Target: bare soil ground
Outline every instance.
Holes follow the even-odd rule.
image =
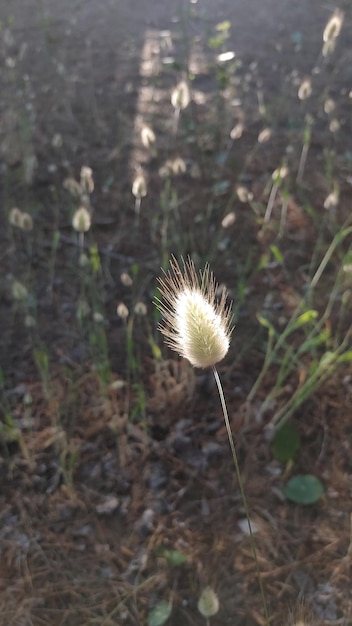
[[[350,213],[352,55],[350,41],[352,21],[349,1],[339,5],[346,18],[333,58],[321,64],[322,31],[335,6],[330,2],[272,0],[173,2],[169,0],[59,0],[18,0],[0,5],[0,119],[1,231],[0,340],[2,373],[0,487],[0,626],[143,625],[160,599],[173,602],[170,626],[205,624],[196,606],[200,591],[209,584],[219,593],[220,609],[211,624],[264,625],[258,583],[216,390],[210,374],[196,371],[162,348],[163,359],[157,359],[149,337],[161,346],[152,299],[165,254],[192,255],[201,262],[209,259],[216,276],[236,298],[241,280],[247,297],[236,309],[236,327],[229,355],[220,367],[257,542],[258,556],[273,626],[297,622],[302,602],[308,624],[352,624],[351,498],[352,494],[351,415],[351,367],[340,370],[293,415],[302,441],[294,472],[317,475],[325,485],[325,496],[311,507],[290,503],[282,496],[286,467],[274,460],[259,411],[275,379],[275,367],[266,376],[248,415],[246,398],[263,364],[267,336],[255,317],[264,308],[276,324],[288,319],[299,300],[317,241],[324,247],[337,223],[343,223]],[[97,366],[103,358],[91,327],[77,322],[77,306],[82,287],[82,268],[77,268],[78,248],[71,225],[74,202],[62,185],[67,176],[78,178],[82,164],[93,168],[95,189],[91,197],[93,232],[86,235],[86,252],[96,243],[100,261],[95,294],[103,308],[110,377],[105,388]],[[300,196],[290,194],[285,235],[279,246],[285,261],[251,273],[274,240],[274,229],[259,229],[257,215],[233,193],[238,182],[247,185],[255,199],[262,197],[272,173],[286,155],[300,155],[306,114],[315,115],[316,122]],[[173,202],[158,169],[168,158],[184,157],[188,171],[177,179],[179,233],[163,232],[162,202]],[[240,85],[218,85],[227,79],[213,59],[219,52],[208,45],[217,23],[232,22],[227,49],[236,51]],[[169,94],[191,63],[193,103],[181,114],[177,136],[172,135],[173,115]],[[134,358],[138,358],[138,370],[128,368],[127,324],[116,316],[116,305],[124,301],[130,310],[141,300],[147,305],[147,317],[133,319]],[[331,225],[320,231],[318,214],[335,179],[339,182],[340,201]],[[138,163],[148,174],[148,195],[142,199],[140,222],[137,228],[131,186]],[[7,216],[14,205],[31,213],[35,227],[31,233],[12,230]],[[312,101],[292,103],[292,95],[300,82],[318,64]],[[158,152],[151,157],[141,145],[139,131],[143,120],[152,125],[158,139]],[[340,131],[331,133],[320,106],[329,96],[337,103]],[[32,296],[26,311],[12,302],[12,279],[25,283]],[[228,206],[237,213],[228,240],[217,233]],[[235,123],[243,119],[246,131],[238,144],[225,141]],[[258,133],[269,124],[274,136],[268,144],[257,144]],[[171,567],[168,549],[187,555],[186,563]],[[277,402],[290,397],[298,381],[289,380]],[[326,148],[335,155],[333,175],[327,171]],[[123,271],[134,277],[132,289],[119,280]],[[206,229],[198,216],[212,207]],[[280,221],[279,205],[273,205],[273,219]],[[333,325],[338,315],[334,308],[326,325]],[[257,114],[262,97],[266,115]],[[328,275],[320,296],[330,287]],[[35,328],[24,321],[35,317]]]

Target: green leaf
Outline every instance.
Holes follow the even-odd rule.
[[[320,360],[320,367],[326,368],[331,366],[333,364],[337,357],[335,352],[330,351],[326,351],[323,355]]]
[[[258,321],[264,328],[268,329],[270,333],[275,334],[275,330],[272,324],[264,317],[260,314],[258,312],[257,317]]]
[[[211,37],[209,40],[209,46],[212,48],[217,48],[221,46],[224,41],[224,40],[223,36],[220,36],[216,37]]]
[[[147,622],[149,626],[161,626],[167,621],[171,614],[172,610],[172,605],[165,600],[161,600],[161,601],[157,603],[155,607],[149,612]]]
[[[289,461],[293,459],[300,446],[300,439],[298,431],[292,424],[286,423],[279,429],[274,438],[272,444],[272,451],[275,458],[280,461]]]
[[[270,249],[278,264],[282,265],[283,263],[283,256],[281,252],[277,246],[273,244],[270,247]]]
[[[174,550],[165,549],[160,551],[159,555],[165,558],[169,566],[172,567],[178,566],[183,564],[188,561],[188,559],[187,555],[182,552],[175,550]]]
[[[259,270],[263,269],[268,264],[269,260],[269,254],[267,253],[265,253],[262,255],[257,268]]]
[[[324,493],[324,488],[319,479],[312,475],[297,475],[289,480],[284,489],[285,496],[291,501],[300,504],[311,504],[317,502]]]
[[[315,310],[308,310],[297,318],[293,324],[292,328],[289,330],[295,330],[300,327],[318,318],[318,312]]]
[[[148,342],[152,351],[153,355],[154,358],[158,361],[161,359],[162,355],[160,348],[156,343],[152,337],[148,337]]]
[[[100,259],[98,249],[96,245],[92,245],[89,250],[90,254],[92,268],[95,275],[100,269]]]
[[[343,261],[343,267],[346,266],[348,266],[352,264],[352,252],[350,249],[345,255]]]
[[[348,362],[352,360],[352,350],[348,350],[350,351],[347,351],[337,358],[339,363]]]
[[[306,353],[311,351],[320,345],[327,344],[330,338],[331,332],[327,327],[318,335],[314,337],[309,338],[309,340],[304,341],[304,342],[297,351],[297,355]]]
[[[230,30],[231,26],[231,22],[227,20],[226,21],[216,24],[216,31],[218,32],[222,32]]]

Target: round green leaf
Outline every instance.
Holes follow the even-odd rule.
[[[164,557],[167,561],[168,565],[171,567],[175,567],[183,564],[187,562],[189,560],[188,559],[187,555],[182,552],[175,550],[174,550],[165,549],[160,552],[160,555]]]
[[[300,438],[297,430],[291,423],[286,423],[278,430],[274,437],[272,444],[272,451],[275,458],[280,461],[289,461],[293,459],[297,450],[300,448]]]
[[[165,600],[161,600],[161,601],[157,603],[155,607],[149,612],[148,617],[148,621],[147,619],[148,626],[162,626],[167,621],[171,614],[172,610],[172,605]]]
[[[317,502],[324,493],[324,488],[321,482],[314,475],[297,475],[289,480],[284,489],[284,493],[287,498],[295,503],[304,504],[311,504]]]

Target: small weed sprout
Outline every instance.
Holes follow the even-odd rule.
[[[232,318],[231,305],[226,305],[227,290],[223,288],[219,303],[216,297],[219,287],[208,265],[198,277],[193,260],[183,261],[183,271],[173,256],[170,262],[170,271],[165,273],[164,277],[159,279],[159,288],[161,299],[157,298],[155,302],[163,317],[163,321],[159,327],[168,345],[181,356],[187,359],[194,367],[203,368],[212,367],[219,394],[231,451],[246,516],[248,522],[252,553],[255,563],[265,617],[265,624],[269,626],[269,619],[262,580],[260,574],[255,542],[251,527],[248,507],[243,485],[225,399],[220,379],[215,365],[225,357],[229,349],[232,330]]]

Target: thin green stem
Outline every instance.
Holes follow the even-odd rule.
[[[270,621],[267,606],[263,583],[259,566],[255,541],[251,525],[248,506],[240,471],[236,450],[230,425],[226,403],[220,378],[216,368],[213,366],[213,372],[218,390],[228,437],[233,460],[235,468],[242,500],[248,524],[251,548],[252,553],[255,564],[256,570],[264,612],[266,626],[270,626]]]
[[[344,240],[346,236],[352,232],[352,226],[338,232],[332,241],[321,262],[316,272],[311,281],[309,288],[312,289],[316,286],[327,265],[331,258],[333,253],[338,245],[340,243]]]

